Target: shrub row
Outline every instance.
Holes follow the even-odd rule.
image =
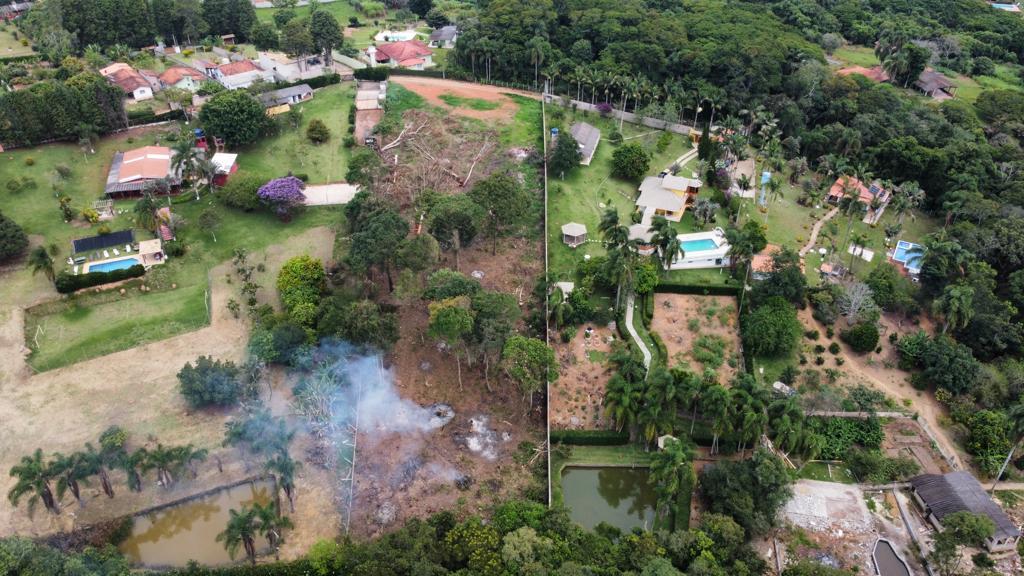
[[[130,126],[136,126],[157,123],[167,121],[185,120],[186,116],[184,110],[172,110],[158,115],[154,111],[146,109],[134,110],[127,112],[128,122]]]
[[[667,366],[669,362],[669,357],[666,345],[658,333],[652,331],[649,334],[656,348],[655,352],[660,358],[663,365]]]
[[[663,293],[706,295],[727,296],[738,297],[741,289],[737,286],[709,285],[696,285],[672,282],[660,281],[654,292]]]
[[[366,68],[354,70],[353,76],[358,80],[379,81],[387,80],[390,74],[390,69],[383,67],[369,67]]]
[[[629,431],[600,430],[552,430],[550,434],[550,440],[552,444],[557,443],[561,443],[571,445],[594,445],[601,446],[624,445],[629,442]]]
[[[304,80],[300,80],[293,82],[287,82],[279,81],[274,84],[274,90],[292,87],[304,84],[315,90],[321,88],[341,83],[341,76],[337,73],[329,73]]]
[[[128,268],[106,272],[91,272],[77,275],[63,272],[58,275],[55,281],[56,288],[59,293],[66,294],[82,289],[136,277],[142,277],[145,273],[145,269],[140,263]]]
[[[289,562],[277,562],[255,565],[242,564],[234,566],[220,567],[192,566],[185,568],[177,569],[164,573],[170,576],[309,576],[319,573],[314,571],[312,566],[306,558]]]

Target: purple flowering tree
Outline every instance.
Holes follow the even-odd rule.
[[[302,191],[305,187],[305,182],[293,176],[288,176],[271,180],[259,188],[257,192],[258,196],[263,203],[273,209],[282,220],[287,221],[294,209],[302,205],[306,198]]]

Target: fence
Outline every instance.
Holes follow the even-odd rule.
[[[642,116],[634,113],[617,110],[613,108],[609,115],[617,119],[621,119],[632,124],[637,124],[652,128],[689,136],[691,130],[691,126],[680,123],[675,123],[655,118]],[[570,106],[580,110],[601,113],[598,109],[598,105],[582,101],[571,99],[551,94],[545,94],[544,99],[561,105],[568,99]]]

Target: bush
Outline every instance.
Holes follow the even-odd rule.
[[[179,257],[184,255],[186,251],[186,246],[181,240],[170,240],[162,244],[163,251],[167,256],[174,257]]]
[[[363,69],[355,70],[353,73],[354,77],[359,80],[380,81],[387,80],[390,70],[386,67],[369,67]]]
[[[814,340],[818,340],[820,336],[820,331],[816,330],[807,330],[804,334],[807,339]]]
[[[310,307],[315,309],[320,298],[320,294],[324,287],[326,275],[322,264],[319,260],[306,255],[290,258],[282,267],[277,280],[277,286],[282,303],[285,309],[293,319],[301,325],[306,326],[311,325],[313,318],[308,317],[306,313]],[[299,318],[305,321],[300,322]]]
[[[0,211],[0,263],[10,260],[22,254],[27,248],[29,243],[27,235],[19,225],[5,216]]]
[[[30,157],[26,157],[23,163],[27,166],[32,166],[36,163],[35,162],[34,158]]]
[[[863,419],[810,417],[807,421],[810,430],[822,435],[827,442],[818,457],[827,460],[837,460],[842,458],[852,446],[857,446],[870,449],[876,449],[880,448],[884,435],[880,421],[876,418]]]
[[[613,152],[612,161],[612,175],[627,180],[638,181],[649,171],[651,155],[638,144],[634,143],[630,143],[619,147]]]
[[[602,445],[606,446],[615,445],[626,445],[629,441],[629,435],[628,431],[601,430],[551,430],[550,438],[552,444],[560,443],[572,445]]]
[[[775,296],[768,299],[746,317],[740,328],[745,351],[757,356],[777,356],[787,353],[793,349],[801,332],[801,324],[792,305],[782,297]]]
[[[344,137],[342,143],[345,148],[351,148],[355,146],[355,140],[353,136],[349,135]]]
[[[904,457],[889,458],[878,450],[866,450],[854,447],[846,451],[843,457],[843,461],[859,481],[874,484],[881,484],[903,480],[918,473],[919,467],[915,460]]]
[[[306,133],[308,139],[315,144],[321,144],[328,141],[331,136],[330,131],[326,124],[319,118],[313,118],[310,122],[307,128]]]
[[[186,363],[177,375],[180,385],[180,390],[185,399],[192,408],[200,408],[212,406],[224,406],[236,403],[240,395],[239,370],[233,362],[227,361],[213,360],[207,356],[199,356],[194,367],[191,363]]]
[[[838,343],[834,342],[833,342],[829,344],[828,350],[831,354],[836,355],[840,353],[841,349]]]
[[[243,210],[248,212],[253,211],[261,207],[261,202],[257,192],[263,183],[256,175],[235,173],[228,181],[225,186],[219,189],[216,194],[223,204],[229,207]]]
[[[69,294],[81,289],[119,281],[131,278],[140,277],[145,274],[145,268],[141,265],[135,265],[128,268],[106,272],[91,272],[77,275],[62,271],[55,279],[55,287],[60,294]]]
[[[866,353],[874,350],[878,343],[879,339],[879,333],[876,325],[872,322],[863,322],[847,330],[842,331],[840,335],[841,339],[852,347],[856,351],[860,353]]]

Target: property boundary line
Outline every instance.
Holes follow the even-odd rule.
[[[544,204],[543,217],[544,275],[546,286],[549,273],[548,204],[548,179],[546,114],[545,99],[541,97],[542,119],[543,184],[543,194]],[[551,433],[550,418],[550,376],[545,381],[545,409],[547,464],[547,495],[548,507],[552,505]],[[545,344],[550,346],[549,321],[550,317],[549,308],[549,300],[546,294],[544,299],[545,321]]]

